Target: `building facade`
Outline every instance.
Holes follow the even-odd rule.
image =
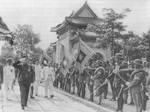
[[[70,16],[66,17],[64,21],[60,24],[55,27],[52,27],[51,30],[52,32],[56,32],[58,40],[57,41],[55,45],[56,47],[55,58],[55,62],[59,64],[63,62],[65,60],[68,66],[70,66],[71,63],[77,59],[79,52],[79,50],[81,50],[85,53],[86,57],[85,57],[83,62],[82,65],[86,64],[86,63],[91,56],[96,53],[100,53],[102,56],[104,60],[106,60],[110,59],[111,55],[110,53],[111,53],[109,48],[107,49],[97,48],[96,45],[98,44],[97,39],[101,36],[93,32],[90,32],[86,31],[87,26],[90,24],[98,24],[102,22],[102,19],[99,18],[89,6],[87,2],[85,2],[85,4],[76,12],[72,12]]]

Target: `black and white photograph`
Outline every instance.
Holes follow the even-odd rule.
[[[150,0],[0,0],[0,112],[150,112]]]

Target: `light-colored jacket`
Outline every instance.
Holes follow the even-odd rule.
[[[41,75],[42,69],[40,65],[35,65],[35,80],[41,80]]]
[[[10,65],[6,65],[5,67],[4,65],[3,71],[4,77],[3,75],[4,81],[4,82],[7,81],[15,79],[15,71],[14,67]]]
[[[49,67],[47,66],[43,68],[43,76],[44,80],[53,81],[54,79],[54,71],[52,67]]]

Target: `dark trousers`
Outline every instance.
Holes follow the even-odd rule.
[[[112,99],[115,100],[116,100],[116,90],[113,84],[113,81],[110,81],[110,84],[112,92]]]
[[[71,83],[70,79],[67,79],[65,85],[65,91],[69,92],[70,94],[71,90]]]
[[[30,94],[30,97],[33,97],[33,94],[34,88],[32,84],[31,88],[30,92],[31,90]]]
[[[108,90],[108,84],[107,84],[105,85],[104,86],[104,98],[106,99],[107,98]]]
[[[65,80],[66,79],[62,78],[60,79],[59,80],[60,84],[60,88],[63,89],[64,89],[65,83],[64,79]]]
[[[21,102],[21,106],[27,106],[28,95],[29,93],[30,84],[19,82],[20,90]]]
[[[143,104],[142,103],[143,106],[143,110],[145,111],[146,110],[147,102],[149,99],[145,92],[145,91],[142,92],[142,96],[143,100],[142,98],[143,102],[142,100]]]
[[[123,103],[124,105],[123,93],[121,93],[117,100],[117,110],[119,110],[123,111]]]
[[[93,94],[94,85],[89,85],[90,97],[90,101],[94,102],[93,101],[94,93]]]
[[[54,87],[57,87],[58,89],[58,78],[55,78],[54,83],[53,82]]]
[[[123,91],[124,87],[119,85],[120,86],[116,87],[117,99],[117,110],[119,111],[123,111],[124,100],[123,95]]]
[[[80,97],[85,98],[85,87],[86,87],[84,83],[85,82],[80,82],[79,85],[78,96],[82,96]]]

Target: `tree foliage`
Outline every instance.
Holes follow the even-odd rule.
[[[36,45],[40,42],[40,38],[39,34],[36,33],[35,34],[31,25],[18,25],[14,32],[13,33],[14,37],[15,35],[14,43],[14,47],[16,51],[17,54],[20,55],[24,55],[35,56],[32,54],[36,54],[40,55],[40,54],[42,51],[42,49],[38,48],[36,48]]]
[[[115,40],[123,37],[124,35],[121,33],[124,32],[126,29],[126,27],[121,20],[125,18],[126,17],[126,13],[131,11],[129,9],[125,9],[123,12],[119,13],[116,12],[112,9],[105,9],[107,8],[103,9],[104,15],[104,17],[101,23],[97,25],[98,24],[92,24],[88,25],[86,30],[98,33],[100,36],[99,42],[99,46],[97,47],[106,48],[111,47],[112,54],[115,54],[113,53],[118,51],[115,51],[115,48],[119,45],[115,42]],[[117,46],[115,46],[116,44]]]

